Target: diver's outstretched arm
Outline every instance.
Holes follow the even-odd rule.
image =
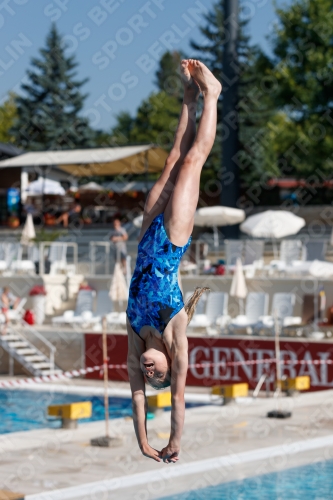
[[[171,400],[172,404],[171,413],[171,430],[168,444],[161,452],[164,463],[176,462],[179,457],[181,438],[183,430],[185,414],[185,401],[184,397],[188,365],[188,341],[186,336],[180,333],[185,332],[187,323],[187,314],[183,311],[175,321],[171,320],[168,326],[168,332],[172,331],[171,368]]]
[[[128,347],[127,366],[132,396],[133,423],[139,447],[143,455],[159,462],[161,461],[161,453],[153,448],[148,444],[146,420],[147,406],[145,391],[145,383],[143,374],[140,367],[140,356],[145,350],[144,342],[139,337],[135,343],[134,338],[135,333],[127,321],[128,341]]]

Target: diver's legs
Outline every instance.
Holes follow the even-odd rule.
[[[176,245],[183,246],[187,241],[193,229],[193,221],[199,195],[200,177],[202,168],[210,152],[214,142],[216,133],[217,111],[217,101],[221,91],[221,85],[203,63],[195,60],[190,60],[189,65],[190,73],[199,85],[203,95],[204,101],[204,106],[197,133],[193,145],[181,163],[173,192],[165,210],[165,222],[169,235],[170,240]]]
[[[179,171],[180,166],[193,144],[196,131],[196,117],[197,101],[200,93],[200,89],[189,73],[188,67],[189,61],[183,60],[181,66],[181,74],[184,86],[184,97],[178,125],[175,135],[173,146],[167,158],[165,166],[161,175],[154,185],[149,194],[146,202],[144,214],[144,221],[142,227],[142,235],[153,220],[159,213],[163,213],[173,190]]]

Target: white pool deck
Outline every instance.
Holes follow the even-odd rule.
[[[156,463],[142,456],[137,446],[131,419],[110,420],[111,434],[123,436],[123,445],[112,448],[90,447],[90,438],[105,435],[105,425],[103,421],[79,425],[77,430],[45,429],[0,435],[0,481],[3,489],[22,492],[27,500],[82,500],[131,499],[144,500],[155,499],[198,488],[320,461],[333,459],[333,390],[305,394],[289,398],[283,397],[280,402],[280,408],[292,410],[292,418],[285,420],[266,419],[266,412],[276,408],[276,400],[272,398],[248,399],[226,406],[199,407],[187,410],[182,446],[181,458],[177,464]],[[149,441],[152,446],[159,449],[166,445],[169,431],[170,413],[165,413],[148,422]],[[75,380],[65,384],[44,385],[43,389],[71,391],[76,393],[90,391],[96,394],[102,390],[102,382],[97,381]],[[109,393],[127,396],[129,390],[127,385],[111,383]],[[188,394],[189,399],[209,399],[208,390],[202,388],[197,397],[193,387]]]

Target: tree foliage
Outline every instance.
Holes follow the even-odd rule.
[[[0,142],[7,143],[14,143],[15,139],[11,132],[11,129],[17,116],[17,110],[15,102],[15,96],[11,93],[8,98],[0,107]]]
[[[158,89],[165,92],[169,95],[177,98],[181,100],[183,93],[183,86],[180,78],[179,71],[179,67],[181,60],[185,57],[182,52],[176,51],[171,52],[167,51],[162,56],[159,62],[159,66],[156,72],[156,78],[155,83]]]
[[[240,168],[241,179],[247,184],[266,175],[273,173],[275,169],[274,157],[271,153],[271,136],[267,127],[267,122],[274,114],[274,107],[271,97],[271,79],[269,75],[270,61],[258,47],[250,45],[249,37],[246,33],[247,21],[239,20],[238,62],[239,98],[238,114],[239,126],[239,150],[236,160]],[[218,0],[205,16],[205,24],[199,27],[205,43],[199,43],[192,41],[191,45],[200,58],[211,70],[218,79],[222,82],[223,64],[223,53],[226,36],[224,24],[224,0]],[[222,154],[223,140],[227,140],[227,133],[222,128],[223,92],[219,104],[219,115],[216,139],[212,152],[206,164],[206,177],[218,174],[222,167]]]
[[[119,145],[124,145],[130,143],[152,143],[157,144],[169,150],[172,146],[174,134],[177,126],[180,109],[180,100],[182,84],[180,78],[178,68],[182,55],[177,52],[166,52],[161,59],[156,74],[156,84],[158,88],[158,92],[153,92],[145,99],[141,103],[134,117],[126,112],[119,113],[116,118],[117,120],[116,126],[112,129],[110,142]]]
[[[285,112],[284,126],[280,130],[277,147],[280,169],[284,175],[306,176],[316,173],[331,173],[333,160],[332,152],[333,146],[333,40],[332,36],[333,28],[333,13],[331,0],[296,0],[292,5],[277,10],[278,22],[273,38],[274,56],[275,67],[272,74],[276,80],[276,88],[275,97],[277,106]]]
[[[22,85],[23,95],[16,97],[17,113],[17,119],[12,129],[17,145],[29,150],[56,149],[71,149],[77,147],[88,147],[93,145],[94,132],[90,128],[87,119],[80,117],[80,113],[83,107],[86,96],[80,90],[87,80],[77,80],[77,64],[73,56],[67,57],[65,53],[66,49],[63,44],[55,25],[53,25],[46,39],[46,47],[40,50],[41,57],[31,59],[32,69],[28,71],[28,83]]]
[[[271,42],[273,54],[270,60],[258,47],[251,45],[247,32],[247,22],[240,20],[240,35],[238,47],[239,69],[239,149],[236,160],[239,164],[242,183],[248,185],[259,182],[263,185],[270,176],[289,176],[302,177],[314,174],[318,177],[331,173],[333,160],[333,36],[333,13],[331,0],[295,0],[276,11],[278,20]],[[167,148],[171,145],[179,111],[182,89],[177,70],[182,54],[167,52],[162,57],[156,75],[157,91],[142,102],[134,117],[125,112],[119,115],[111,137],[119,144],[143,142],[156,142]],[[223,0],[218,0],[206,15],[200,30],[205,42],[192,42],[193,54],[205,62],[218,79],[222,80],[222,66],[225,37]],[[216,141],[203,171],[203,182],[222,174],[221,155],[223,140],[227,140],[226,130],[222,130],[222,115],[223,99],[227,92],[219,100],[219,117]]]

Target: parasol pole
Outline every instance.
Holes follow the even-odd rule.
[[[276,396],[276,409],[267,413],[267,418],[290,418],[293,414],[289,411],[285,411],[280,409],[280,398],[282,386],[281,375],[280,347],[280,336],[281,320],[278,316],[276,309],[274,312],[275,338],[275,349],[276,371],[276,393],[273,395]]]
[[[102,320],[102,330],[103,352],[103,361],[104,383],[104,398],[105,416],[105,420],[106,438],[109,438],[109,412],[108,389],[108,367],[107,346],[106,323],[106,317],[104,316]]]
[[[272,237],[273,254],[275,260],[277,260],[279,257],[278,251],[277,242],[275,237]]]
[[[109,436],[109,412],[108,389],[108,362],[109,360],[107,356],[107,343],[106,326],[107,324],[105,315],[102,320],[102,336],[103,358],[104,385],[104,398],[105,420],[105,435],[100,437],[90,439],[90,443],[92,446],[105,447],[109,447],[120,446],[123,442],[123,437],[119,435],[120,436]]]
[[[214,224],[213,228],[214,240],[214,247],[217,249],[219,246],[219,238],[217,225],[216,227]]]
[[[278,319],[276,311],[274,312],[275,334],[275,348],[276,370],[276,378],[277,394],[277,398],[279,397],[281,390],[281,374],[280,353],[280,326],[279,319]]]
[[[317,331],[318,329],[319,309],[318,304],[318,281],[315,277],[313,280],[314,288],[314,316],[313,325],[314,331]]]

